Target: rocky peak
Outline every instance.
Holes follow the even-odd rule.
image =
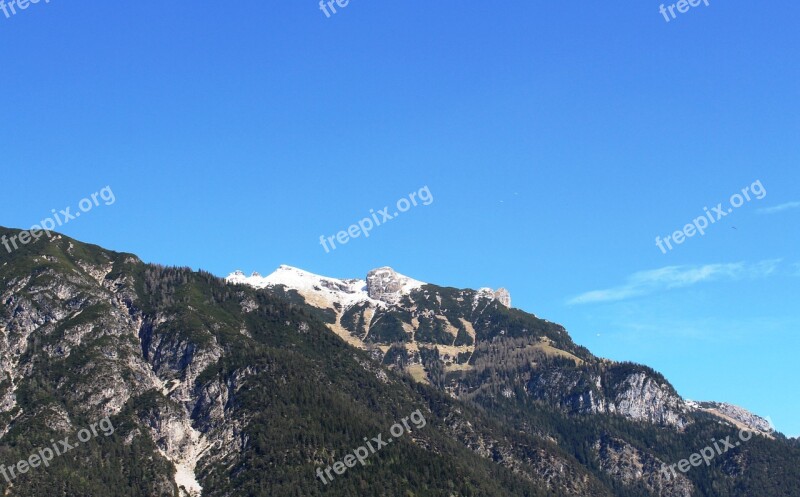
[[[507,307],[511,309],[511,296],[509,291],[504,288],[500,288],[496,291],[490,288],[482,288],[477,291],[474,298],[475,301],[474,305],[477,305],[480,299],[484,299],[495,300]]]
[[[499,288],[494,294],[494,298],[499,302],[505,306],[509,308],[511,307],[511,296],[509,291],[504,288]]]
[[[410,291],[423,285],[423,283],[404,276],[398,273],[389,267],[381,267],[369,271],[366,281],[367,285],[367,291],[370,298],[392,304],[396,304],[402,297]]]
[[[697,402],[689,400],[687,404],[691,409],[704,411],[719,417],[726,421],[732,423],[738,427],[770,435],[776,431],[769,417],[764,418],[738,406],[722,402],[705,401]]]

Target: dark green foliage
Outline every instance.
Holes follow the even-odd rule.
[[[426,317],[419,317],[419,326],[416,332],[416,337],[417,341],[435,344],[449,345],[453,343],[454,337],[446,331],[445,327],[439,319]]]
[[[446,377],[444,364],[441,360],[438,348],[429,349],[424,347],[419,349],[421,362],[425,370],[432,385],[441,389],[445,387],[446,383]]]
[[[354,305],[345,311],[342,315],[340,322],[343,327],[359,338],[363,340],[368,332],[365,319],[364,312],[369,306],[365,303]]]
[[[384,356],[383,361],[383,365],[392,365],[396,366],[402,371],[408,364],[408,353],[403,343],[398,343],[396,344],[392,344]]]
[[[296,290],[292,289],[287,290],[283,285],[278,286],[263,290],[264,291],[272,294],[281,299],[292,303],[298,306],[305,306],[309,311],[312,314],[321,321],[330,324],[336,323],[336,313],[331,309],[322,309],[310,306],[306,306],[303,298]]]
[[[469,346],[474,345],[474,340],[469,334],[464,326],[459,323],[458,333],[455,342],[452,344],[456,346],[461,346],[465,345]]]
[[[389,343],[394,342],[406,342],[410,340],[410,336],[403,327],[403,322],[402,317],[399,312],[393,311],[383,313],[377,318],[372,323],[367,341],[370,342]]]

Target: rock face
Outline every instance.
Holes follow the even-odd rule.
[[[495,299],[505,306],[511,309],[511,296],[509,291],[504,288],[499,288],[494,294]]]
[[[661,471],[664,462],[653,456],[634,447],[623,440],[609,437],[596,441],[593,446],[593,450],[599,461],[601,469],[615,479],[625,485],[633,485],[640,482],[649,492],[662,497],[692,497],[695,493],[694,485],[680,472],[675,479]]]
[[[677,394],[672,387],[665,383],[661,384],[655,379],[643,372],[638,372],[628,376],[622,384],[610,407],[609,412],[621,414],[632,419],[682,428],[690,423],[685,415],[686,407],[683,401]]]
[[[535,372],[526,385],[527,392],[535,398],[547,401],[573,413],[590,414],[616,414],[634,420],[682,429],[690,423],[684,402],[671,386],[658,380],[645,372],[635,370],[625,373],[621,366],[611,364],[600,368],[597,373],[581,369],[567,371],[557,368],[550,368]]]
[[[400,299],[412,289],[421,286],[421,282],[411,279],[398,273],[388,266],[370,270],[367,276],[367,291],[370,298],[390,304],[394,304],[398,303]]]
[[[703,411],[719,417],[724,420],[732,423],[741,428],[764,434],[771,437],[775,430],[770,419],[759,416],[743,408],[731,404],[718,402],[701,402],[687,401],[687,405],[694,410]]]
[[[481,288],[475,293],[474,305],[477,307],[482,299],[487,299],[491,301],[497,301],[506,307],[511,308],[511,296],[508,290],[504,288],[500,288],[496,291],[490,288]]]
[[[220,452],[237,450],[223,444],[219,436],[230,428],[199,430],[195,427],[202,419],[194,413],[203,405],[195,393],[195,385],[201,372],[218,361],[221,351],[213,339],[201,342],[189,339],[174,330],[185,329],[185,323],[172,312],[155,312],[145,316],[141,295],[137,295],[134,272],[145,265],[133,256],[85,248],[59,236],[39,241],[51,245],[41,251],[59,253],[60,257],[20,254],[15,262],[21,262],[27,273],[15,273],[15,266],[4,262],[0,277],[0,364],[9,375],[10,383],[0,385],[0,419],[19,419],[18,426],[7,425],[0,435],[0,444],[16,430],[23,430],[40,415],[50,428],[65,435],[83,427],[72,420],[79,417],[96,421],[107,415],[114,419],[149,394],[153,396],[152,406],[137,413],[137,424],[125,436],[126,444],[151,444],[158,450],[148,455],[152,464],[164,468],[161,473],[145,475],[152,495],[200,496],[202,489],[196,478],[196,471],[219,458]],[[25,405],[17,396],[46,375],[49,368],[63,368],[64,373],[53,385],[49,401]],[[169,466],[177,470],[174,480],[170,478]],[[221,441],[212,448],[211,436]],[[72,406],[68,413],[61,405]]]

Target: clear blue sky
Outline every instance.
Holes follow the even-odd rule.
[[[204,268],[222,276],[236,269],[267,273],[282,263],[337,277],[363,277],[370,268],[387,265],[421,280],[458,287],[507,286],[516,306],[567,326],[576,341],[602,356],[645,363],[663,372],[688,399],[729,401],[769,417],[787,434],[800,435],[798,384],[800,257],[798,253],[800,125],[799,4],[711,0],[667,23],[658,11],[659,0],[628,2],[371,2],[355,0],[328,20],[313,0],[216,2],[97,3],[51,0],[0,20],[1,225],[25,228],[108,185],[117,198],[62,227],[65,234],[116,250],[134,252],[147,261]],[[327,254],[319,243],[320,235],[330,236],[424,185],[429,187],[435,202],[416,208]],[[655,236],[667,236],[758,179],[767,191],[665,255],[655,246]]]

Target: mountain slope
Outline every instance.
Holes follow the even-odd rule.
[[[348,294],[353,303],[319,307],[309,303],[307,289],[294,290],[284,283],[261,288],[227,283],[209,273],[144,264],[138,258],[60,236],[40,239],[10,254],[0,252],[0,364],[6,373],[0,384],[0,461],[6,470],[57,439],[80,436],[81,430],[108,421],[114,432],[97,435],[41,466],[0,478],[0,488],[10,495],[119,496],[186,495],[230,496],[523,496],[744,495],[758,485],[762,495],[784,495],[797,484],[800,448],[776,435],[774,440],[758,436],[719,465],[668,481],[658,469],[697,450],[698,439],[729,433],[729,425],[705,412],[685,411],[685,425],[643,416],[636,422],[629,406],[651,405],[633,393],[648,391],[647,379],[671,397],[667,381],[643,366],[608,364],[575,345],[562,327],[510,308],[506,292],[446,289],[398,277],[383,267],[359,284],[310,285]],[[416,412],[425,419],[424,427],[415,425],[361,463],[323,484],[316,471],[333,466],[373,437],[390,437],[393,427]],[[438,347],[467,347],[471,357],[444,361]],[[336,324],[361,346],[354,347],[330,330]],[[416,381],[406,374],[408,364],[417,364],[425,381]],[[593,389],[593,403],[573,403]],[[620,417],[609,405],[625,407]],[[628,379],[641,376],[641,383],[629,384]],[[0,236],[18,233],[0,228]],[[765,473],[777,478],[764,483]]]

